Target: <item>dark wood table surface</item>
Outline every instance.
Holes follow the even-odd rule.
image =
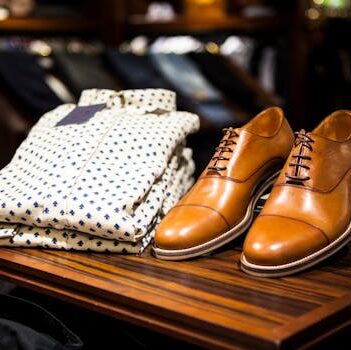
[[[222,349],[288,349],[309,348],[326,339],[351,330],[351,250],[346,248],[319,267],[292,277],[276,279],[255,278],[244,274],[238,267],[240,250],[229,247],[211,256],[184,262],[167,262],[158,260],[146,253],[141,256],[125,256],[109,254],[66,252],[50,250],[30,249],[0,249],[0,276],[15,283],[123,320],[209,348]]]

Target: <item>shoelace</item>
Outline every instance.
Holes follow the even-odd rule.
[[[209,170],[219,171],[223,171],[226,170],[226,166],[221,166],[221,167],[217,165],[219,161],[228,161],[231,159],[222,155],[226,152],[233,153],[233,150],[229,147],[237,144],[235,140],[233,140],[234,137],[238,137],[239,135],[232,127],[228,128],[224,128],[222,131],[224,135],[224,136],[220,142],[219,146],[216,148],[216,152],[211,161],[215,161],[213,165],[208,167]]]
[[[292,175],[287,173],[285,175],[289,180],[286,182],[301,185],[303,185],[303,182],[309,180],[310,176],[304,176],[299,175],[300,167],[310,171],[310,167],[308,165],[301,163],[305,160],[312,160],[311,156],[305,155],[303,154],[305,147],[311,152],[313,152],[312,144],[315,142],[311,137],[307,135],[305,130],[302,129],[300,132],[295,132],[296,138],[295,143],[295,147],[300,146],[299,150],[297,154],[292,155],[292,159],[293,157],[297,161],[289,163],[289,167],[295,168]]]

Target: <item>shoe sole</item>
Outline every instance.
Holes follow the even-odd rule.
[[[349,225],[343,234],[338,238],[327,246],[317,252],[298,260],[287,264],[273,266],[273,265],[268,266],[252,264],[253,263],[248,262],[243,252],[241,258],[241,269],[248,274],[259,277],[282,277],[291,275],[300,272],[313,266],[321,262],[330,257],[345,246],[351,241],[351,221]]]
[[[172,261],[191,259],[213,251],[219,248],[237,238],[244,233],[245,233],[252,223],[254,210],[256,203],[266,190],[274,184],[280,172],[280,171],[270,177],[261,185],[252,198],[249,204],[244,217],[239,224],[234,227],[233,228],[212,240],[200,245],[186,249],[176,250],[167,250],[158,248],[154,246],[152,248],[153,253],[156,258],[164,260],[174,260]]]

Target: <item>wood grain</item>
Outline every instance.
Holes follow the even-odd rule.
[[[189,33],[193,34],[198,33],[207,33],[211,31],[236,31],[257,32],[279,30],[288,28],[290,24],[290,20],[289,16],[282,15],[278,15],[270,17],[254,18],[248,18],[236,16],[226,16],[222,18],[198,19],[183,17],[177,18],[171,21],[163,22],[148,22],[145,20],[145,16],[135,15],[131,15],[127,25],[127,33],[134,35],[146,34],[150,35],[169,34]]]
[[[67,18],[21,18],[12,18],[0,21],[0,31],[7,32],[27,32],[31,33],[38,32],[49,32],[54,34],[67,32],[72,33],[87,33],[96,32],[98,28],[98,22],[90,19],[80,18],[67,19]]]
[[[108,315],[209,348],[228,349],[294,349],[311,346],[351,327],[351,252],[347,249],[320,266],[295,276],[277,279],[254,278],[241,272],[238,265],[241,250],[228,248],[212,255],[186,262],[168,262],[155,259],[147,252],[142,256],[125,256],[109,254],[83,253],[33,249],[0,249],[0,275],[13,282]]]

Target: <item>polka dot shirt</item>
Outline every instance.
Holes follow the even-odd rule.
[[[142,251],[152,238],[155,227],[160,220],[192,185],[194,168],[191,150],[185,147],[185,137],[199,128],[199,118],[194,114],[176,111],[175,94],[169,90],[157,89],[115,91],[91,89],[84,91],[77,105],[65,104],[44,115],[33,128],[27,138],[18,149],[10,164],[0,171],[0,246],[38,246],[52,248],[134,253]]]

